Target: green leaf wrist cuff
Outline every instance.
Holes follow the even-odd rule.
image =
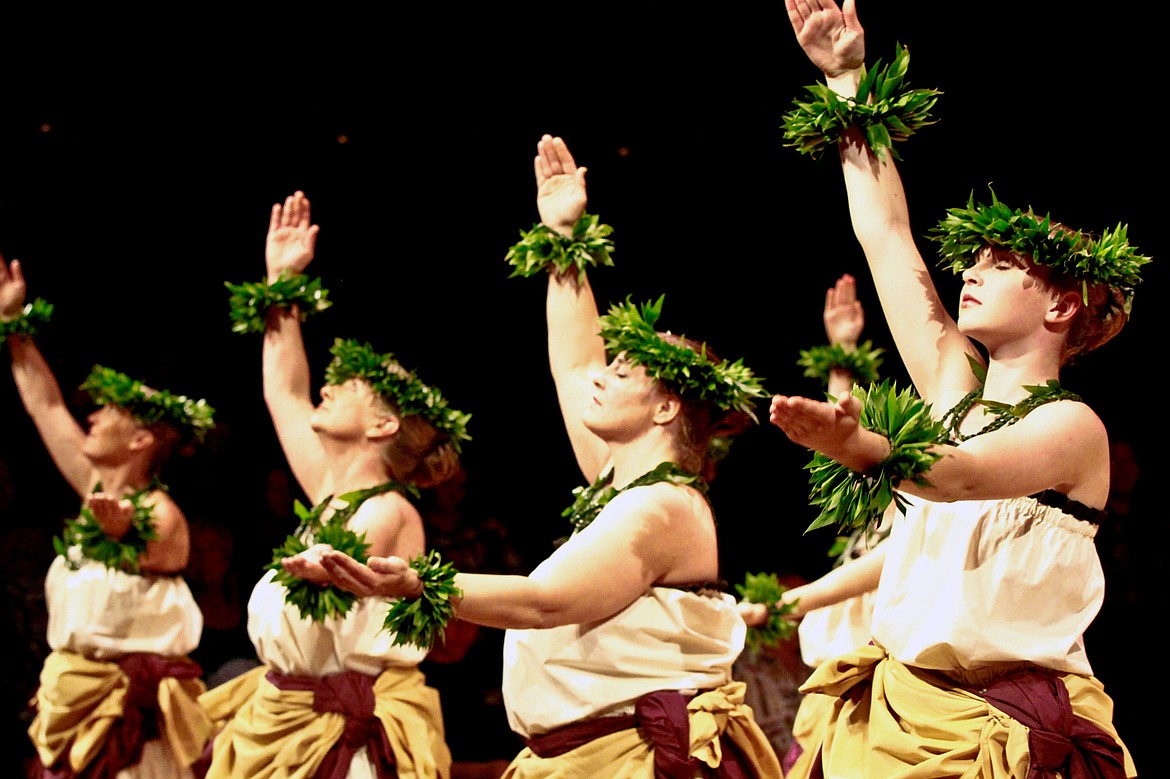
[[[283,272],[275,281],[247,282],[240,284],[224,283],[231,293],[229,302],[233,333],[264,333],[268,313],[271,308],[288,308],[295,304],[299,307],[300,320],[304,321],[308,316],[329,308],[333,304],[328,298],[328,290],[322,288],[320,279],[311,279],[305,274],[287,274]]]
[[[781,641],[790,638],[796,630],[796,622],[785,618],[793,609],[796,602],[780,604],[780,600],[787,588],[779,584],[775,573],[763,573],[755,574],[747,573],[743,584],[735,585],[737,591],[742,599],[751,603],[766,604],[769,610],[767,622],[759,627],[748,627],[746,639],[746,646],[755,653],[765,647],[777,645]]]
[[[571,238],[565,237],[546,225],[537,224],[529,231],[520,233],[522,239],[510,248],[504,260],[514,267],[509,278],[518,276],[529,277],[551,268],[560,276],[575,268],[579,283],[584,280],[587,268],[601,265],[612,266],[613,242],[608,237],[612,232],[612,227],[600,223],[596,215],[583,214],[575,224]]]
[[[384,620],[384,630],[394,633],[393,646],[410,644],[423,649],[430,649],[436,640],[444,638],[444,629],[454,614],[454,600],[462,597],[462,590],[453,584],[457,572],[451,563],[442,563],[440,554],[433,550],[412,560],[410,565],[419,575],[423,585],[422,595],[413,599],[402,598],[392,604]]]
[[[37,298],[31,302],[25,305],[18,316],[8,321],[0,321],[0,338],[12,335],[34,336],[38,334],[41,327],[49,322],[53,311],[53,305],[41,298]]]
[[[817,346],[801,351],[797,364],[805,368],[803,375],[809,377],[818,379],[827,384],[832,369],[841,369],[851,373],[856,383],[874,383],[880,379],[878,369],[882,363],[883,349],[873,348],[872,341],[867,340],[852,350],[846,350],[839,344]]]
[[[820,513],[805,532],[834,523],[845,532],[879,522],[888,504],[894,500],[902,511],[907,501],[895,490],[901,481],[908,480],[923,486],[930,486],[923,475],[942,455],[931,450],[946,434],[942,423],[931,419],[930,407],[909,389],[899,393],[888,380],[866,390],[855,386],[853,394],[862,400],[860,426],[885,436],[890,442],[890,454],[866,474],[854,471],[820,453],[815,453],[811,462],[805,466],[810,472],[810,503],[820,509]]]
[[[807,87],[812,99],[806,102],[794,101],[795,108],[783,116],[785,145],[815,157],[839,143],[849,129],[856,127],[863,133],[870,148],[879,159],[884,159],[887,150],[896,161],[901,159],[894,148],[894,143],[906,140],[918,130],[936,122],[929,113],[941,92],[929,89],[910,89],[904,84],[909,58],[907,48],[897,44],[893,61],[885,68],[879,59],[870,70],[863,69],[856,96],[852,98],[842,98],[826,85],[820,83]]]
[[[55,552],[62,556],[71,569],[77,570],[88,560],[99,562],[108,568],[136,575],[140,573],[140,558],[146,551],[147,543],[159,539],[154,524],[153,506],[143,504],[145,498],[152,489],[167,489],[157,479],[144,489],[129,496],[133,511],[130,526],[126,532],[119,540],[107,535],[90,509],[84,505],[76,518],[67,520],[62,536],[52,538]],[[102,490],[99,484],[94,492]]]

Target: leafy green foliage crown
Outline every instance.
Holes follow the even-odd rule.
[[[326,382],[331,385],[340,385],[351,379],[359,379],[367,382],[376,393],[390,403],[404,416],[418,415],[430,422],[440,434],[448,439],[457,452],[461,450],[462,442],[471,440],[466,428],[471,415],[451,408],[438,389],[425,384],[400,365],[391,353],[379,354],[369,344],[350,339],[337,338],[331,348],[332,360],[326,369]]]
[[[973,191],[965,208],[948,209],[946,216],[932,229],[930,237],[940,244],[940,265],[958,273],[974,264],[977,252],[988,245],[1030,258],[1035,264],[1052,268],[1057,274],[1081,281],[1085,285],[1102,284],[1122,290],[1126,298],[1127,312],[1133,289],[1141,280],[1140,269],[1152,259],[1141,254],[1127,242],[1127,225],[1119,223],[1113,231],[1107,229],[1098,237],[1064,228],[1047,214],[1040,218],[1033,210],[1013,209],[999,201],[992,189],[990,204],[976,203]]]
[[[81,386],[97,405],[113,405],[126,410],[140,423],[147,425],[162,421],[173,425],[182,433],[200,442],[214,426],[214,409],[203,399],[196,400],[161,389],[156,390],[111,368],[95,365],[90,374]]]
[[[614,355],[624,352],[631,361],[644,367],[649,374],[683,396],[696,396],[726,411],[736,410],[745,412],[756,419],[752,401],[767,396],[760,379],[740,360],[714,363],[707,358],[705,343],[697,351],[668,341],[658,334],[655,327],[660,315],[664,296],[660,296],[655,302],[637,306],[628,299],[624,302],[612,305],[607,314],[599,318],[600,332],[608,352]]]

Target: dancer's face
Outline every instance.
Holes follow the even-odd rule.
[[[632,364],[622,352],[607,367],[593,376],[594,392],[583,413],[582,419],[587,428],[607,440],[619,440],[637,435],[650,425],[658,402],[663,398],[665,391],[661,384],[647,374],[644,366]]]
[[[1042,279],[1036,269],[1029,261],[1014,255],[985,248],[979,252],[973,265],[962,273],[963,285],[959,306],[958,325],[963,333],[990,347],[1008,340],[1026,337],[1044,326],[1045,317],[1058,293]]]
[[[89,429],[82,445],[82,451],[90,460],[96,463],[114,462],[122,459],[130,450],[135,436],[142,431],[142,427],[128,411],[113,405],[105,405],[88,416]]]
[[[367,429],[379,415],[379,399],[367,382],[357,379],[351,379],[341,384],[327,385],[321,389],[321,401],[311,416],[310,423],[315,431],[328,434],[335,437],[364,437]]]

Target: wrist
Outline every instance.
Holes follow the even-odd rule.
[[[850,99],[856,97],[862,74],[861,67],[843,71],[835,75],[824,73],[826,85],[843,98]]]

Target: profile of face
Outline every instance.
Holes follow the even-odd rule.
[[[149,432],[126,410],[114,405],[105,405],[88,415],[89,429],[82,445],[82,451],[93,463],[114,463],[124,461],[133,450],[146,445]]]
[[[961,332],[991,348],[1008,340],[1024,338],[1044,328],[1047,317],[1061,292],[1046,282],[1037,268],[1027,260],[1011,253],[985,247],[978,252],[974,263],[962,273],[963,285],[960,295],[957,324]]]
[[[653,418],[668,395],[661,383],[649,376],[644,367],[631,362],[624,352],[619,354],[602,370],[594,374],[592,381],[594,390],[582,416],[582,421],[588,429],[606,440],[619,440],[636,435],[655,423]]]
[[[321,390],[321,401],[310,416],[310,425],[314,431],[340,439],[364,439],[370,429],[387,416],[383,403],[367,382],[355,378],[340,384],[323,386]]]

